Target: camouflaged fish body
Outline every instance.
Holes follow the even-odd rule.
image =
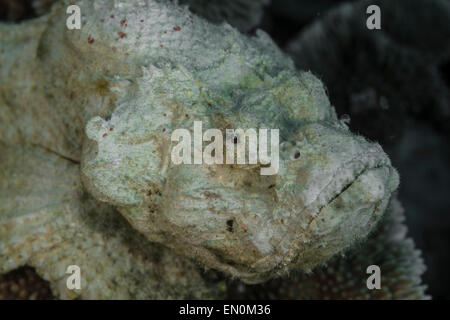
[[[245,37],[228,25],[213,25],[172,4],[155,1],[79,1],[84,23],[81,30],[66,30],[64,3],[55,5],[51,14],[22,25],[1,25],[0,138],[2,145],[2,172],[7,182],[1,190],[0,225],[0,264],[2,273],[24,264],[33,265],[66,297],[65,289],[55,286],[62,283],[63,268],[76,257],[78,265],[86,263],[88,277],[98,277],[100,289],[113,278],[128,283],[132,291],[116,295],[126,297],[152,297],[145,281],[148,268],[156,270],[151,258],[135,258],[147,251],[160,250],[143,238],[160,243],[211,268],[217,269],[249,283],[257,283],[294,269],[309,270],[366,237],[380,219],[398,182],[397,174],[379,145],[352,134],[343,122],[338,120],[320,81],[308,72],[298,72],[292,63],[262,31],[254,37]],[[193,128],[193,121],[203,121],[203,128],[267,128],[280,130],[280,169],[276,176],[261,176],[258,165],[174,165],[170,160],[171,148],[170,133],[177,128]],[[167,251],[168,260],[176,270],[167,270],[167,278],[175,281],[181,270],[191,270],[183,276],[186,291],[180,290],[180,296],[189,296],[197,285],[200,295],[208,292],[189,263]],[[35,183],[17,182],[15,173],[24,166],[38,172]],[[111,266],[110,277],[88,263],[91,258]],[[109,222],[117,214],[112,207],[118,210],[132,226]],[[99,204],[91,196],[110,205],[108,210],[94,210]],[[42,159],[41,152],[56,159],[36,163],[33,158]],[[120,233],[127,238],[128,233],[139,245],[117,238]],[[40,185],[61,191],[38,193]],[[119,282],[105,297],[111,297],[122,287]],[[25,236],[29,227],[40,234],[31,238]],[[29,189],[20,200],[9,197]],[[88,256],[85,248],[102,247]],[[15,147],[23,160],[14,162]],[[34,227],[29,216],[35,216],[40,227]],[[48,161],[51,165],[47,172],[40,169]],[[86,297],[96,296],[101,291],[89,291]],[[116,259],[127,259],[127,264],[115,263]],[[47,248],[43,242],[55,250],[45,255]],[[168,285],[166,296],[174,294]],[[63,186],[73,186],[65,193]],[[38,207],[33,199],[43,202]],[[63,242],[68,250],[60,250]]]
[[[0,178],[2,182],[0,189],[1,212],[0,219],[0,272],[3,273],[23,265],[32,265],[42,277],[50,282],[53,293],[59,298],[108,299],[139,299],[208,298],[210,294],[195,264],[151,243],[136,233],[113,208],[99,203],[83,193],[78,165],[43,149],[29,146],[9,146],[2,143],[0,147]],[[69,265],[78,265],[81,270],[81,290],[69,290],[66,285],[67,277],[66,271]]]

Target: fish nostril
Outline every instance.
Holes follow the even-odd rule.
[[[296,149],[294,149],[292,153],[291,151],[291,160],[297,160],[299,159],[301,155],[300,150]]]
[[[227,220],[227,231],[232,232],[233,232],[233,224],[234,224],[233,220]]]

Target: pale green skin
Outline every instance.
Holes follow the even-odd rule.
[[[269,0],[214,0],[180,0],[179,4],[188,6],[191,11],[205,18],[214,23],[220,23],[225,21],[243,32],[249,31],[260,23],[262,19],[264,11],[264,7],[269,5],[271,1]]]
[[[292,63],[263,32],[249,38],[227,25],[215,26],[169,3],[148,2],[145,8],[140,8],[141,1],[77,1],[85,15],[82,30],[65,30],[65,6],[59,5],[49,17],[43,18],[35,40],[30,42],[20,59],[6,55],[0,56],[4,75],[13,85],[3,82],[0,88],[12,96],[0,96],[0,104],[17,105],[24,115],[38,113],[31,128],[23,124],[23,117],[7,108],[0,109],[0,138],[9,143],[25,143],[44,148],[74,162],[80,161],[84,188],[97,199],[115,206],[139,233],[199,262],[206,267],[220,270],[249,283],[257,283],[292,269],[308,270],[366,237],[380,219],[398,182],[397,174],[379,145],[352,134],[337,118],[320,81],[310,73],[296,71]],[[261,176],[259,166],[203,165],[175,165],[170,162],[170,133],[177,128],[193,128],[193,121],[203,121],[203,128],[264,128],[279,129],[285,151],[280,154],[280,169],[276,176]],[[6,31],[24,35],[36,25]],[[24,78],[33,83],[26,88],[37,88],[23,93]],[[227,220],[233,220],[233,233],[227,230]],[[301,157],[291,161],[291,155],[299,150]],[[125,18],[127,26],[120,26],[119,21]],[[11,43],[11,50],[22,51]],[[13,66],[18,67],[20,73],[12,72]],[[5,42],[14,42],[12,34]],[[120,37],[117,32],[125,32],[126,36]],[[88,44],[88,37],[96,40]]]
[[[143,69],[143,76],[134,81],[117,103],[117,107],[108,121],[97,117],[88,122],[82,160],[82,170],[85,186],[96,197],[117,207],[133,226],[151,240],[162,243],[202,263],[207,267],[218,269],[249,283],[256,283],[292,268],[310,269],[367,236],[384,212],[391,194],[398,186],[398,176],[380,146],[354,135],[337,118],[320,81],[310,73],[296,71],[290,59],[283,55],[271,40],[262,31],[252,38],[243,36],[228,26],[214,26],[174,8],[153,4],[154,8],[144,13],[136,7],[125,9],[131,31],[125,42],[132,48],[133,58]],[[171,131],[180,128],[193,128],[193,121],[203,121],[203,130],[210,128],[274,128],[280,130],[281,142],[288,147],[281,155],[279,173],[274,176],[260,176],[258,166],[209,165],[175,165],[169,160],[173,144],[170,140]],[[85,18],[90,21],[108,17],[111,12],[100,10]],[[142,33],[136,20],[151,21],[151,28]],[[95,31],[102,24],[92,24],[90,31],[95,39]],[[301,158],[292,160],[290,155],[300,150]],[[227,226],[228,220],[233,220],[233,232]],[[172,26],[179,26],[182,30],[174,31]],[[141,34],[139,41],[134,38],[135,34]]]

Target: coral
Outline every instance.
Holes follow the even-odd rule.
[[[450,131],[448,123],[450,119],[450,48],[448,40],[450,36],[450,6],[448,1],[400,1],[365,1],[353,4],[347,4],[330,11],[300,33],[287,47],[299,68],[313,71],[326,83],[330,98],[339,114],[348,114],[351,119],[350,128],[370,139],[379,141],[402,177],[402,185],[399,192],[400,199],[406,209],[407,221],[412,236],[423,251],[428,270],[424,277],[434,297],[447,297],[446,274],[450,262],[445,252],[449,242],[450,219],[447,211],[450,188],[447,177],[450,169],[448,156]],[[381,8],[382,30],[369,31],[365,26],[365,9],[368,4],[377,4]]]
[[[450,215],[448,211],[448,205],[450,190],[450,141],[443,135],[438,133],[428,124],[416,122],[408,125],[400,141],[386,150],[389,154],[396,168],[401,172],[402,182],[399,192],[399,196],[405,208],[408,228],[418,247],[422,250],[427,267],[427,271],[424,275],[424,282],[429,285],[429,291],[433,298],[445,298],[448,294],[448,283],[450,283],[450,276],[447,272],[450,261],[447,244],[450,240]]]
[[[418,118],[431,119],[441,130],[449,132],[447,124],[450,116],[450,90],[440,70],[450,60],[450,48],[448,40],[450,36],[450,28],[448,22],[450,15],[450,6],[448,1],[437,0],[427,1],[390,1],[381,0],[377,1],[361,1],[350,4],[346,3],[331,10],[323,17],[304,30],[288,44],[287,49],[300,69],[311,70],[327,84],[330,96],[339,114],[349,114],[352,119],[352,129],[378,141],[383,145],[394,144],[399,140],[411,114]],[[370,3],[380,6],[382,14],[382,30],[369,31],[366,27],[366,8]]]
[[[48,283],[40,278],[32,268],[28,267],[22,267],[6,274],[0,275],[0,300],[9,300],[22,299],[35,300],[52,299],[50,288]]]

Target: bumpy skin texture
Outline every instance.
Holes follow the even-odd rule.
[[[65,289],[64,272],[68,264],[83,264],[86,271],[86,291],[77,294],[84,298],[148,298],[204,296],[208,291],[193,264],[145,240],[140,233],[153,242],[159,242],[204,264],[250,283],[259,282],[294,268],[308,270],[365,237],[379,220],[398,181],[397,175],[380,146],[350,133],[345,124],[337,119],[319,80],[309,73],[296,71],[291,60],[284,56],[266,35],[260,32],[253,38],[244,37],[231,27],[213,25],[172,4],[154,1],[77,1],[84,13],[82,30],[66,30],[66,3],[57,4],[49,15],[19,26],[1,26],[0,127],[2,177],[0,227],[0,266],[3,273],[24,264],[33,265],[60,297],[73,297],[74,293]],[[204,128],[278,128],[283,145],[278,176],[260,176],[259,166],[207,165],[173,165],[169,160],[171,147],[170,132],[178,128],[193,128],[193,120],[202,120]],[[115,210],[92,199],[86,192],[118,209],[134,229],[118,217]],[[79,161],[85,186],[80,181]]]
[[[188,5],[189,9],[193,12],[205,18],[214,23],[219,23],[226,22],[244,32],[248,31],[258,25],[262,19],[264,6],[270,5],[271,0],[211,0],[180,0],[179,3]]]
[[[275,279],[261,285],[248,286],[235,282],[228,284],[229,297],[236,299],[340,299],[364,299],[386,300],[409,299],[431,299],[425,292],[427,286],[421,285],[421,275],[425,270],[425,266],[419,250],[415,249],[413,241],[406,237],[407,229],[404,224],[404,211],[397,198],[393,197],[380,224],[374,233],[369,236],[367,242],[331,259],[325,266],[319,266],[309,274],[294,273],[285,278]],[[371,265],[376,265],[380,267],[381,273],[381,290],[368,290],[366,282],[368,275],[365,268]]]
[[[53,293],[59,298],[66,299],[78,298],[89,299],[159,299],[182,298],[208,298],[210,293],[200,275],[200,271],[193,263],[175,255],[168,250],[151,243],[134,231],[113,208],[97,202],[82,191],[78,164],[62,158],[41,148],[8,146],[0,144],[0,230],[0,273],[4,273],[23,265],[32,265],[45,280],[50,282]],[[66,284],[67,277],[66,270],[69,265],[77,265],[81,268],[82,290],[68,290]]]
[[[290,59],[284,56],[266,35],[259,31],[253,39],[243,36],[229,26],[215,26],[190,15],[185,9],[149,2],[140,9],[139,3],[129,2],[116,6],[95,2],[91,10],[86,10],[86,27],[69,38],[73,46],[100,52],[114,43],[123,57],[142,69],[141,74],[131,74],[123,80],[122,96],[114,103],[117,107],[108,121],[96,116],[86,126],[87,138],[83,148],[82,169],[85,188],[97,198],[116,206],[132,225],[149,239],[166,245],[201,262],[207,267],[217,269],[252,283],[259,282],[292,268],[309,269],[366,236],[382,215],[391,193],[397,186],[398,176],[380,147],[350,133],[347,127],[337,119],[320,82],[312,74],[296,71]],[[279,128],[283,147],[279,175],[261,177],[258,166],[208,165],[173,165],[170,160],[171,148],[170,133],[177,128],[192,128],[195,120],[203,121],[203,128]],[[117,36],[121,26],[111,21],[110,15],[126,19],[126,37]],[[298,160],[291,158],[298,150],[301,155]],[[95,43],[87,44],[87,37],[96,39]],[[234,227],[229,231],[230,220]]]

